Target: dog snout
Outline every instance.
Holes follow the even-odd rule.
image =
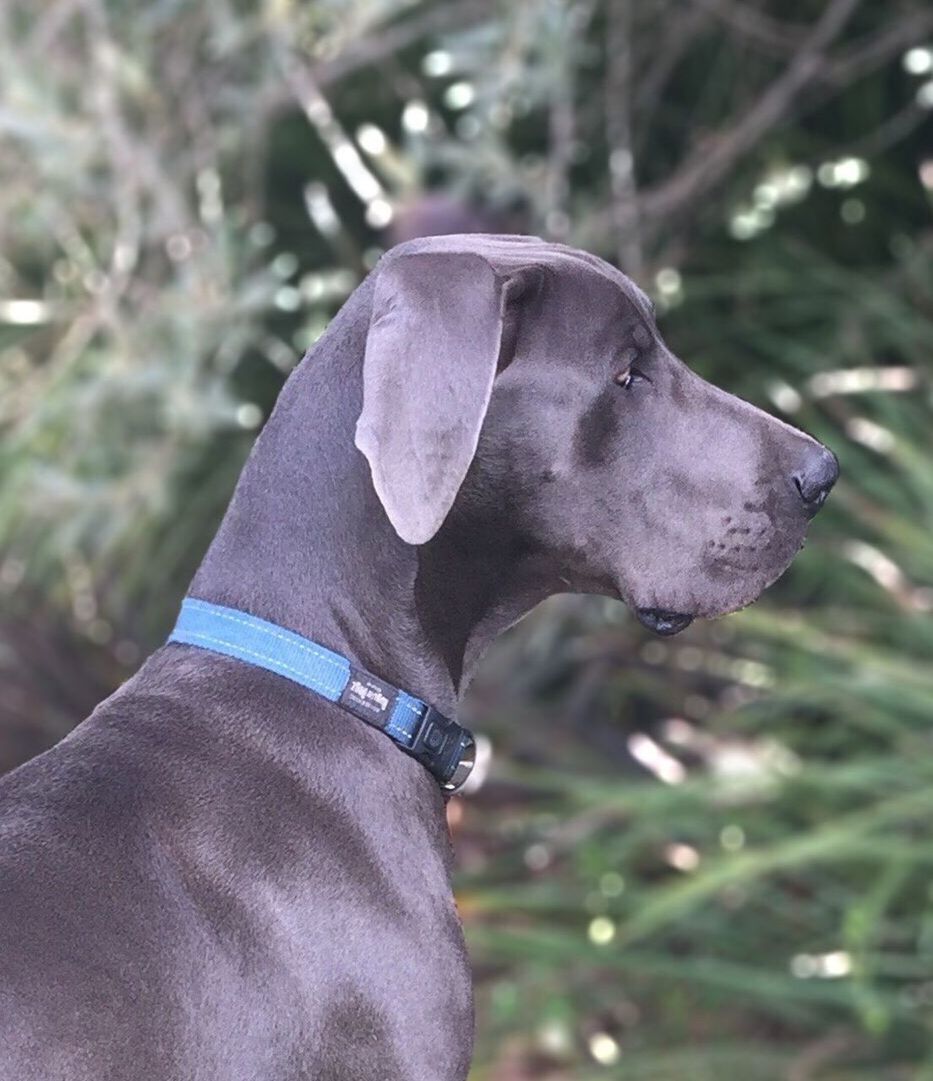
[[[822,506],[839,475],[839,465],[835,455],[824,446],[816,444],[808,448],[791,478],[804,504],[809,516],[813,516]]]

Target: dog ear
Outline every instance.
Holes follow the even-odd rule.
[[[374,487],[395,530],[408,544],[422,544],[434,536],[448,513],[473,459],[499,364],[508,278],[497,274],[486,258],[471,252],[431,251],[394,254],[377,273],[372,314],[365,350],[363,405],[356,429],[355,444],[369,461]]]

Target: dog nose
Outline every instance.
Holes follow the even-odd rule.
[[[808,449],[806,458],[792,475],[792,479],[810,516],[814,515],[822,506],[839,475],[839,466],[835,455],[825,447],[817,445]]]

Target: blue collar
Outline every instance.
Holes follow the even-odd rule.
[[[352,665],[347,658],[289,630],[239,610],[188,597],[183,600],[179,617],[168,641],[187,644],[229,656],[280,675],[311,690],[386,733],[406,753],[415,758],[431,772],[446,792],[457,791],[467,779],[475,761],[475,743],[471,733],[421,700]]]

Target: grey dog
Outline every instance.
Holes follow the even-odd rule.
[[[537,239],[492,235],[439,237],[404,244],[386,254],[289,380],[243,472],[225,519],[191,586],[190,596],[253,614],[323,644],[450,715],[483,652],[496,636],[549,594],[572,591],[619,597],[659,634],[747,605],[785,570],[838,473],[834,456],[812,438],[701,380],[664,347],[648,299],[631,281],[595,256]],[[468,1071],[472,1036],[471,979],[452,895],[444,794],[428,771],[375,728],[276,673],[193,646],[173,643],[156,651],[130,680],[61,743],[0,781],[0,1079],[11,1081],[462,1081]]]

